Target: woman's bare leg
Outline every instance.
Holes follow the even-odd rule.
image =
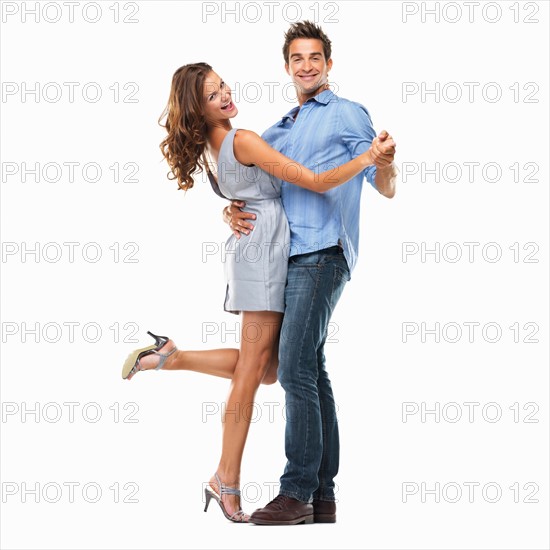
[[[243,312],[241,346],[239,357],[232,379],[228,397],[222,420],[223,428],[222,453],[217,471],[222,482],[231,487],[239,487],[242,456],[253,412],[254,398],[259,385],[269,371],[271,376],[278,352],[278,340],[283,313],[265,312]],[[240,509],[240,498],[233,495],[223,495],[223,501],[227,511],[230,515]],[[211,486],[219,495],[219,489],[213,476],[210,481]]]
[[[174,358],[171,363],[166,363],[162,370],[187,370],[230,379],[232,378],[239,355],[239,350],[234,348],[227,348],[225,349],[216,349],[208,350],[188,351],[178,350],[173,354]]]
[[[234,348],[223,348],[219,349],[191,351],[178,350],[167,358],[162,370],[187,370],[220,377],[228,379],[232,379],[239,356],[239,350]],[[151,354],[140,360],[140,364],[143,370],[147,370],[155,368],[158,364],[160,359],[158,355]],[[263,382],[267,384],[276,382],[276,372],[279,358],[275,357],[275,362],[271,367]],[[173,341],[169,340],[169,342],[159,350],[162,353],[166,353],[172,349],[175,345]],[[132,375],[127,378],[129,380],[134,376]]]

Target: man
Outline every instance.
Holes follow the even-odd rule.
[[[334,483],[339,463],[339,441],[335,402],[325,364],[324,347],[331,314],[356,263],[358,253],[360,196],[364,176],[383,196],[394,197],[397,171],[393,163],[395,143],[386,131],[376,138],[368,111],[361,105],[336,96],[328,87],[328,74],[332,67],[331,42],[319,26],[307,21],[292,24],[285,36],[283,51],[286,70],[295,84],[299,104],[262,135],[263,139],[280,152],[318,172],[340,165],[368,150],[372,143],[375,164],[345,184],[322,195],[282,182],[282,200],[289,222],[291,237],[288,277],[285,293],[285,311],[280,340],[278,378],[285,392],[287,413],[285,439],[287,465],[280,479],[280,493],[273,501],[252,514],[250,521],[257,524],[285,525],[318,522],[334,522],[336,518]],[[255,216],[241,210],[245,203],[235,201],[224,210],[224,218],[236,234],[249,232],[254,227],[248,220]]]

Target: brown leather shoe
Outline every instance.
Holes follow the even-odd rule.
[[[336,503],[333,501],[313,500],[314,520],[315,523],[336,523]]]
[[[263,508],[257,509],[250,517],[249,522],[260,525],[285,525],[310,524],[314,522],[313,505],[298,500],[284,495],[279,495]]]

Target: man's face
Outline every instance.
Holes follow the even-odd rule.
[[[314,96],[321,87],[327,83],[328,73],[332,66],[332,59],[325,60],[322,41],[318,39],[296,39],[291,42],[289,46],[289,63],[284,65],[287,72],[291,77],[299,92],[303,95]]]

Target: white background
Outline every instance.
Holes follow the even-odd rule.
[[[106,1],[95,24],[96,8],[77,4],[71,24],[67,5],[54,1],[39,17],[21,14],[36,3],[4,2],[1,31],[2,125],[2,452],[1,548],[441,548],[548,548],[548,3],[479,2],[470,20],[466,4],[441,2],[439,22],[421,10],[435,8],[435,2],[300,2],[297,8],[280,1],[269,10],[262,2],[238,3],[239,17],[221,10],[236,3],[208,3],[209,17],[199,2],[149,2],[119,3],[120,19],[131,16],[137,23],[114,23],[113,2]],[[119,378],[122,362],[131,349],[151,344],[146,330],[171,336],[180,348],[237,347],[238,318],[223,312],[223,266],[220,253],[203,257],[204,247],[219,248],[228,235],[220,214],[225,203],[213,194],[202,175],[189,193],[177,192],[157,147],[165,134],[156,122],[165,105],[173,72],[183,64],[206,60],[231,86],[240,112],[233,125],[262,132],[293,107],[281,52],[284,33],[293,20],[315,18],[332,39],[334,65],[329,77],[338,94],[368,107],[376,130],[388,129],[397,140],[400,175],[396,197],[388,201],[366,183],[363,195],[359,262],[333,317],[327,357],[339,410],[341,449],[337,524],[270,528],[229,524],[215,505],[204,515],[202,487],[216,468],[220,447],[220,414],[203,415],[220,407],[226,396],[228,381],[187,372],[141,372],[130,383]],[[269,501],[284,467],[284,393],[278,384],[259,388],[257,419],[251,428],[242,468],[243,506],[249,512]],[[20,173],[23,164],[79,162],[73,182],[65,171],[58,182]],[[137,163],[137,182],[113,182],[112,164]],[[437,423],[435,415],[402,417],[403,403],[444,410]],[[439,344],[433,334],[402,337],[403,323],[441,329]],[[412,164],[430,169],[456,162],[463,176],[453,183],[454,172],[423,175]],[[446,249],[439,257],[414,254],[403,260],[402,245]],[[103,176],[95,183],[86,181],[80,168],[89,162],[100,164]],[[81,96],[85,83],[98,83],[103,96],[94,104]],[[481,333],[487,322],[502,327],[501,339],[491,344]],[[485,178],[480,168],[493,162],[502,170],[501,179]],[[482,93],[486,83],[496,83],[503,95],[497,102]],[[123,102],[130,81],[138,85],[134,103]],[[421,97],[421,86],[433,89],[439,82],[440,94]],[[403,82],[420,91],[403,100]],[[525,163],[536,163],[538,171],[529,182]],[[465,242],[479,243],[470,262]],[[39,83],[39,97],[20,92]],[[465,163],[479,163],[470,182]],[[479,323],[470,343],[466,323]],[[464,330],[458,342],[451,343],[457,323]],[[479,403],[470,422],[466,402]],[[117,103],[110,88],[117,82],[122,92]],[[404,482],[419,491],[403,498]],[[71,103],[66,82],[78,83]],[[39,256],[21,253],[39,243]],[[490,501],[497,485],[503,492],[497,503]],[[71,262],[67,242],[78,243]],[[519,483],[519,502],[514,503],[513,483]],[[471,102],[465,82],[476,83]],[[514,342],[513,323],[519,323],[519,342]],[[72,423],[67,402],[77,403]],[[519,262],[514,261],[513,244],[519,242]],[[519,162],[519,182],[509,167]],[[467,483],[477,483],[470,503]],[[140,248],[128,257],[127,242]],[[111,488],[120,484],[119,503]],[[94,486],[103,492],[94,504]],[[489,262],[499,247],[503,257]],[[66,483],[76,486],[72,500]],[[440,491],[423,495],[421,487]],[[205,326],[218,332],[205,337]],[[538,332],[525,342],[533,325]],[[500,408],[503,417],[489,422]],[[509,87],[519,84],[519,98]],[[513,403],[521,415],[514,422]]]

